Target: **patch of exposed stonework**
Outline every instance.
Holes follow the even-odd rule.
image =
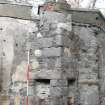
[[[78,60],[79,77],[78,77],[80,97],[80,104],[85,105],[99,105],[99,88],[98,84],[99,78],[99,73],[98,52],[99,45],[98,44],[98,40],[95,34],[93,29],[91,28],[80,27],[74,26],[74,33],[79,36],[80,42],[79,58]],[[94,100],[93,98],[94,96]]]

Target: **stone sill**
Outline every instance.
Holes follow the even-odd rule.
[[[94,80],[90,79],[90,80],[85,79],[83,80],[79,80],[80,85],[81,84],[94,85],[98,85],[99,83],[99,81],[98,80]]]

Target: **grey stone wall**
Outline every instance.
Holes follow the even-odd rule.
[[[27,47],[30,46],[30,74],[29,95],[32,96],[36,96],[36,103],[40,104],[49,104],[53,105],[53,104],[57,105],[58,104],[63,105],[64,103],[67,104],[67,99],[68,95],[67,92],[68,88],[67,83],[68,85],[68,80],[73,79],[75,78],[74,74],[75,76],[74,68],[68,63],[73,62],[69,59],[73,59],[71,54],[70,51],[70,45],[68,44],[72,43],[69,37],[71,34],[72,36],[71,29],[71,16],[72,15],[68,14],[53,12],[44,12],[44,14],[42,14],[40,18],[40,23],[38,20],[34,21],[25,20],[9,18],[7,17],[1,17],[2,24],[1,37],[1,56],[3,57],[3,61],[2,65],[3,67],[3,71],[2,75],[3,75],[2,91],[3,95],[9,95],[26,96],[26,78],[27,56]],[[9,25],[13,25],[10,28]],[[62,17],[60,18],[57,17]],[[42,103],[41,102],[42,99]]]
[[[29,36],[27,42],[24,42],[27,40],[23,39],[21,43],[18,35],[16,41],[16,45],[20,43],[22,44],[19,46],[21,46],[23,53],[21,51],[21,55],[20,56],[20,52],[16,47],[14,50],[16,55],[14,58],[14,67],[17,70],[13,73],[12,78],[12,84],[13,84],[11,89],[14,94],[15,92],[15,95],[21,95],[26,96],[26,81],[24,77],[24,74],[25,66],[27,63],[27,56],[24,52],[26,52],[27,48],[28,47],[24,47],[25,45],[30,44],[30,66],[31,64],[30,71],[30,78],[29,95],[32,96],[37,96],[39,102],[44,99],[44,103],[48,105],[50,104],[53,105],[60,105],[67,104],[67,99],[68,95],[67,92],[68,88],[67,83],[68,85],[68,80],[73,79],[75,78],[75,74],[74,70],[70,64],[69,66],[70,59],[72,59],[72,55],[70,52],[70,47],[69,43],[71,43],[71,41],[69,37],[71,34],[71,15],[67,14],[60,13],[54,12],[43,12],[45,13],[41,15],[41,19],[39,23],[38,25],[37,23],[38,30],[34,30],[33,35],[30,31]],[[61,18],[56,18],[58,17],[63,17]],[[20,69],[21,71],[18,70]]]
[[[104,41],[105,35],[102,30],[100,30],[97,35],[99,43],[99,54],[98,52],[99,56],[99,80],[100,84],[99,82],[100,88],[100,98],[101,100],[100,101],[101,105],[104,105],[105,101],[105,95],[104,97],[105,93],[105,89],[104,78],[105,80],[104,71],[105,73],[104,68],[104,60],[105,62],[104,57]]]
[[[0,0],[0,3],[9,3],[16,4],[25,5],[29,5],[29,1],[31,0]]]
[[[70,13],[63,11],[58,12],[52,11],[46,10],[48,11],[41,11],[39,18],[32,20],[31,18],[27,18],[21,17],[21,12],[17,11],[18,15],[12,17],[11,13],[2,16],[5,16],[0,18],[0,24],[1,22],[0,29],[0,81],[1,91],[0,95],[2,95],[1,99],[3,104],[10,103],[10,105],[14,105],[17,104],[17,99],[19,105],[23,105],[26,104],[25,98],[27,90],[26,79],[26,72],[28,60],[28,49],[30,52],[30,57],[29,86],[29,104],[36,105],[104,105],[105,97],[104,98],[105,93],[105,89],[104,78],[105,80],[104,71],[104,44],[105,46],[104,38],[105,32],[101,28],[96,26],[89,23],[80,23],[83,21],[78,22],[74,21],[74,19]],[[28,13],[30,13],[28,10],[25,15],[31,17]],[[86,18],[86,22],[90,21]],[[8,15],[9,17],[4,17]],[[5,4],[0,4],[3,5]]]
[[[0,43],[1,47],[0,48],[2,60],[1,62],[2,68],[2,81],[3,79],[2,88],[5,92],[6,91],[10,88],[9,87],[11,79],[10,76],[11,78],[11,73],[15,71],[17,69],[19,69],[18,73],[20,71],[21,73],[21,67],[19,68],[15,67],[20,64],[21,60],[22,60],[24,64],[24,59],[26,59],[25,55],[27,55],[23,52],[25,52],[25,44],[24,44],[30,34],[31,34],[35,31],[37,30],[36,25],[37,24],[31,21],[22,20],[10,18],[4,17],[0,17],[1,29]],[[24,55],[24,56],[22,55],[23,53]],[[21,77],[22,76],[18,77],[21,78]],[[18,61],[17,59],[18,57]],[[16,58],[16,62],[15,60]]]
[[[98,77],[99,70],[98,65],[99,67],[98,60],[98,41],[96,36],[94,32],[94,29],[87,27],[88,28],[82,27],[75,27],[74,25],[74,30],[75,34],[77,34],[80,39],[80,43],[79,58],[78,65],[79,75],[78,79],[80,92],[80,103],[83,105],[99,105],[99,85],[98,87],[99,75]]]

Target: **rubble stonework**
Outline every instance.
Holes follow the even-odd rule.
[[[29,104],[32,105],[104,105],[105,97],[104,98],[105,93],[105,89],[104,78],[105,80],[104,71],[104,44],[105,46],[104,38],[105,33],[104,31],[105,27],[99,27],[96,23],[97,21],[100,22],[100,20],[94,20],[98,17],[97,12],[93,11],[85,11],[90,13],[87,15],[89,18],[90,14],[92,16],[91,20],[80,14],[84,14],[84,11],[78,11],[66,8],[65,7],[65,2],[59,2],[56,4],[51,5],[48,1],[44,6],[41,6],[40,13],[38,17],[31,17],[31,12],[30,14],[32,8],[29,6],[20,6],[20,10],[16,10],[19,5],[7,4],[9,6],[3,6],[4,4],[0,4],[5,10],[3,11],[9,11],[8,14],[5,12],[4,16],[2,11],[0,14],[4,17],[0,17],[0,68],[0,86],[1,94],[0,101],[4,105],[10,104],[11,105],[25,105],[26,103],[27,84],[26,72],[28,60],[28,50],[30,51],[30,55],[29,60],[30,60],[29,77]],[[16,16],[10,12],[12,7],[14,7],[14,14],[16,11]],[[100,16],[99,14],[99,19],[103,19]],[[62,9],[60,5],[64,6]],[[49,5],[52,7],[49,9]],[[21,15],[25,13],[25,16]],[[23,11],[20,12],[21,8]],[[82,20],[79,19],[82,17]],[[24,10],[27,9],[27,11]]]

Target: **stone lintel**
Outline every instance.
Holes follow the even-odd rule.
[[[62,72],[60,71],[54,70],[56,71],[50,70],[40,70],[42,71],[37,71],[33,73],[31,71],[30,74],[30,79],[47,79],[51,80],[54,79],[52,80],[57,79],[62,79]],[[70,72],[72,73],[69,75],[69,78],[67,77],[69,80],[75,79],[76,78],[74,74],[75,73]]]
[[[17,18],[25,20],[32,20],[31,13],[32,6],[19,5],[15,4],[1,3],[0,4],[0,16],[2,17],[6,17]]]

